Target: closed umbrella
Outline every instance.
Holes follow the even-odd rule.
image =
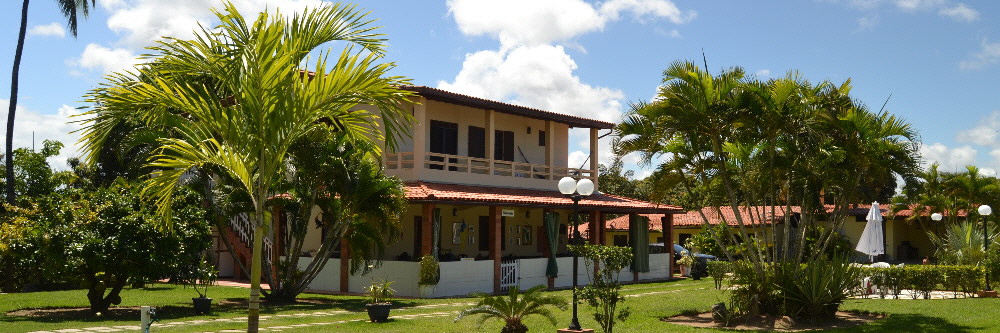
[[[882,222],[882,217],[878,202],[874,202],[867,216],[867,223],[858,243],[856,250],[868,255],[872,261],[873,257],[884,253],[884,248]]]

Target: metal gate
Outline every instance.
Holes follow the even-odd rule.
[[[500,267],[500,277],[501,275],[500,287],[502,291],[506,291],[512,286],[517,286],[519,277],[518,272],[518,260],[502,260]]]

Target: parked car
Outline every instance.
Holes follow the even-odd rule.
[[[719,260],[716,256],[700,253],[692,253],[695,258],[695,263],[691,268],[691,274],[693,279],[699,279],[707,275],[707,262]],[[666,253],[664,243],[650,243],[650,253]],[[674,253],[674,262],[680,259],[682,251],[690,253],[688,250],[677,244],[672,244]]]

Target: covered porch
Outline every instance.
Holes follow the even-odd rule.
[[[572,226],[573,202],[555,190],[549,191],[421,182],[406,183],[406,196],[410,203],[408,210],[401,219],[402,234],[398,242],[389,246],[381,264],[366,275],[350,275],[350,248],[342,247],[340,258],[332,258],[308,289],[345,292],[363,292],[373,279],[395,280],[394,286],[399,296],[418,296],[419,257],[436,252],[440,265],[440,281],[430,297],[458,296],[476,292],[501,292],[512,286],[527,288],[537,285],[545,285],[552,289],[572,286],[572,258],[567,247]],[[592,244],[605,244],[605,219],[610,216],[657,213],[668,214],[680,211],[679,207],[654,204],[637,200],[597,193],[580,201],[581,221],[594,231],[583,234],[585,241]],[[626,268],[620,274],[623,282],[670,278],[670,254],[649,254],[649,272],[633,272]],[[556,277],[546,276],[549,257],[554,257],[558,268]],[[582,257],[579,262],[579,280],[581,284],[589,283]],[[665,233],[669,233],[669,219],[649,222],[664,226]],[[545,218],[548,214],[556,224],[546,229]],[[556,247],[550,245],[549,229],[557,230],[553,238]],[[304,257],[298,264],[304,267],[313,259]]]

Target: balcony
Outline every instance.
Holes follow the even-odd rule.
[[[566,176],[594,179],[594,170],[515,162],[427,152],[421,160],[412,152],[386,153],[383,163],[387,174],[397,176],[406,181],[423,180],[450,183],[470,184],[539,189],[555,190],[555,182]]]

